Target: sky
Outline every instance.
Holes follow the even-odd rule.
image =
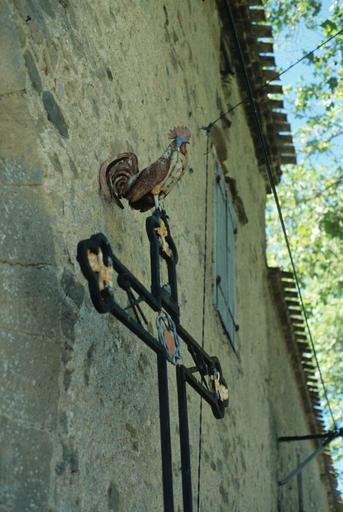
[[[311,51],[323,42],[323,35],[320,31],[308,30],[304,24],[300,24],[294,31],[293,37],[285,39],[285,32],[279,36],[274,38],[274,53],[279,71],[282,71],[302,57],[305,54]],[[298,64],[288,72],[281,76],[281,84],[285,87],[292,83],[297,82],[303,77],[310,77],[310,68],[306,65],[306,60]],[[330,15],[330,6],[331,0],[322,0],[322,8],[318,16],[319,20],[325,21]],[[301,121],[293,116],[290,108],[287,108],[287,100],[286,103],[286,108],[293,132],[302,125]],[[343,0],[342,1],[342,10],[343,8]]]

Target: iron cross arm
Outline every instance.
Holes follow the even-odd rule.
[[[78,243],[77,258],[83,274],[87,280],[91,299],[96,310],[101,314],[109,313],[114,316],[151,349],[156,353],[159,399],[163,495],[164,499],[164,512],[174,512],[171,441],[167,365],[167,361],[176,364],[176,370],[179,416],[182,483],[184,511],[193,512],[192,499],[191,462],[186,391],[187,384],[209,404],[215,417],[219,419],[224,417],[225,409],[228,405],[228,390],[218,358],[209,355],[180,323],[180,315],[177,290],[176,267],[178,260],[177,250],[171,235],[166,213],[157,208],[145,223],[150,246],[151,286],[150,291],[139,281],[115,255],[105,235],[100,233]],[[189,368],[181,364],[177,364],[180,360],[180,338],[184,342],[194,362],[194,366]],[[156,315],[157,336],[153,336],[151,328],[143,310],[144,305],[149,307]],[[160,265],[163,260],[167,264],[168,283],[161,283]],[[119,289],[127,293],[128,305],[124,306],[118,303]],[[115,280],[118,290],[115,292]]]
[[[142,314],[141,305],[145,303],[156,313],[163,309],[167,311],[175,323],[177,334],[184,342],[195,363],[195,367],[187,369],[186,376],[188,382],[194,390],[202,396],[211,407],[215,418],[223,418],[228,402],[226,384],[218,358],[209,355],[180,323],[179,310],[177,299],[175,263],[175,247],[171,242],[170,235],[167,239],[170,248],[172,247],[173,257],[162,255],[167,261],[169,282],[168,287],[161,286],[160,279],[159,262],[160,258],[157,253],[156,246],[161,254],[160,236],[150,232],[156,229],[156,219],[149,218],[147,224],[151,250],[151,292],[138,280],[114,254],[105,234],[99,233],[78,243],[77,258],[83,274],[87,280],[91,299],[96,310],[101,314],[108,313],[112,314],[156,353],[165,353],[165,349],[158,340],[142,323],[139,318]],[[118,304],[115,297],[114,282],[116,273],[118,287],[125,291],[132,300],[129,308]],[[132,309],[137,312],[136,318],[129,314],[128,309]],[[197,371],[200,375],[200,381],[194,376]],[[207,384],[205,377],[210,378]],[[137,294],[135,298],[133,292]]]

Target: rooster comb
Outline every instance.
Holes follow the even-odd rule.
[[[169,133],[169,138],[172,139],[176,139],[177,137],[181,137],[187,140],[187,141],[190,139],[191,135],[191,131],[186,127],[176,127],[172,129],[171,129]]]

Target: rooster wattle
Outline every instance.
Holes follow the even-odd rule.
[[[159,200],[165,198],[173,187],[180,179],[184,173],[187,165],[187,150],[186,145],[189,141],[191,134],[190,130],[185,127],[177,127],[169,132],[169,138],[172,140],[160,158],[146,168],[139,172],[138,167],[138,160],[135,154],[127,152],[119,154],[115,157],[103,163],[100,170],[100,187],[104,196],[108,201],[113,199],[123,208],[119,198],[124,198],[128,200],[131,207],[144,212],[155,206],[156,208],[160,207]]]

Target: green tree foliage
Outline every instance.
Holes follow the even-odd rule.
[[[293,130],[298,156],[298,165],[285,167],[282,182],[278,188],[281,203],[302,288],[313,336],[336,420],[343,424],[343,267],[343,110],[343,32],[305,59],[305,70],[294,83],[290,83],[286,89],[287,109],[295,120],[294,124],[301,127]],[[343,29],[343,10],[338,1],[325,2],[314,0],[265,0],[265,6],[279,45],[286,44],[288,39],[292,38],[297,30],[308,34],[312,30],[323,41]],[[269,244],[269,263],[289,269],[290,264],[275,210],[270,202],[267,209]],[[342,440],[336,447],[336,457],[343,459]],[[301,45],[305,55],[309,48],[306,37]],[[327,17],[323,15],[330,3]],[[332,427],[328,416],[328,427]]]

